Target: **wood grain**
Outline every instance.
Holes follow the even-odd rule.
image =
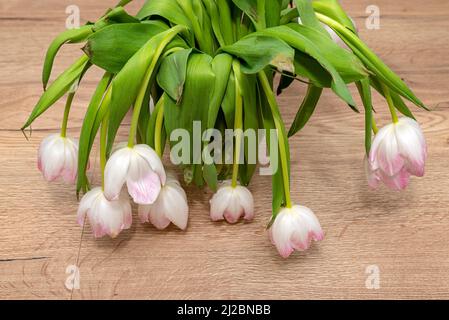
[[[191,214],[188,231],[182,232],[172,228],[164,232],[137,223],[117,239],[94,240],[87,225],[83,231],[75,222],[77,203],[73,188],[60,183],[46,184],[36,169],[36,150],[42,138],[58,129],[64,103],[60,103],[35,123],[30,141],[25,140],[19,128],[41,93],[40,75],[43,55],[51,39],[64,28],[65,8],[74,3],[69,0],[12,0],[0,2],[0,40],[3,45],[0,60],[0,226],[0,298],[5,299],[134,299],[317,299],[449,298],[449,213],[449,94],[447,82],[449,78],[449,2],[444,0],[376,1],[381,10],[381,30],[371,31],[364,28],[365,9],[372,1],[341,1],[359,25],[362,38],[396,71],[407,81],[423,101],[433,109],[431,113],[415,111],[428,140],[430,154],[425,178],[414,179],[409,189],[402,193],[392,193],[385,189],[371,191],[367,188],[363,168],[363,116],[353,113],[330,92],[326,92],[311,122],[300,135],[291,140],[292,156],[293,196],[295,200],[313,209],[320,219],[326,233],[326,239],[306,253],[296,254],[286,261],[279,257],[267,238],[265,227],[270,215],[270,178],[257,177],[251,187],[256,199],[257,218],[251,223],[230,226],[223,223],[211,223],[208,217],[208,201],[211,192],[188,188]],[[70,134],[77,136],[85,109],[100,73],[93,70],[78,94],[70,124]],[[291,123],[304,90],[299,83],[279,98],[286,121]],[[116,1],[97,1],[77,0],[84,21],[93,20]],[[71,264],[80,266],[81,288],[72,292],[65,288],[66,268]],[[366,269],[370,264],[380,267],[380,290],[366,289]],[[72,47],[63,49],[57,60],[55,74],[64,69],[79,53]],[[378,122],[382,124],[389,123],[385,103],[375,95]],[[99,175],[94,164],[91,175]]]

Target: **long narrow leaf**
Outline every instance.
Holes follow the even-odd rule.
[[[308,86],[308,90],[306,95],[297,113],[294,121],[289,131],[288,136],[291,137],[301,130],[306,125],[313,114],[320,98],[322,93],[323,89],[315,86],[311,84]]]
[[[48,88],[43,94],[24,125],[23,124],[22,130],[30,126],[34,121],[37,118],[49,108],[63,96],[81,76],[85,71],[85,66],[89,63],[87,55],[84,55],[79,59],[58,77]]]

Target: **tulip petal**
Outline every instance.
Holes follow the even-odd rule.
[[[79,206],[77,214],[77,221],[81,227],[84,223],[85,217],[90,208],[91,208],[96,200],[101,194],[102,191],[101,188],[94,188],[84,195],[81,200]]]
[[[182,230],[184,230],[187,228],[189,209],[187,202],[187,197],[183,188],[176,182],[173,182],[168,185],[164,186],[168,190],[164,190],[165,216],[175,225]]]
[[[158,197],[161,190],[161,182],[159,176],[154,171],[150,171],[143,176],[138,176],[136,180],[132,180],[132,176],[127,179],[127,183],[128,191],[135,203],[144,205],[153,204]]]
[[[244,219],[250,221],[248,220],[253,220],[255,214],[254,209],[254,200],[252,194],[247,188],[241,187],[239,189],[239,193],[240,203],[243,208],[244,212]]]
[[[131,149],[127,148],[123,148],[114,152],[106,164],[104,176],[105,182],[105,188],[104,193],[106,198],[110,200],[115,200],[119,198],[122,188],[125,182],[127,177],[131,159],[132,153]]]
[[[51,182],[55,180],[60,176],[62,171],[64,167],[65,159],[65,148],[63,139],[59,137],[53,140],[53,142],[49,143],[46,148],[43,152],[41,158],[41,164],[42,172],[44,177],[47,181]]]
[[[166,217],[165,213],[167,208],[166,207],[163,199],[160,200],[162,201],[159,201],[152,205],[150,210],[149,217],[150,221],[157,229],[162,230],[166,228],[170,225],[171,221]]]
[[[232,195],[231,196],[231,192],[227,191],[226,187],[218,190],[214,195],[210,201],[210,216],[213,222],[214,221],[219,221],[224,219],[224,215],[225,211],[227,208]]]
[[[137,152],[142,158],[146,160],[151,169],[159,175],[160,180],[163,185],[165,184],[167,179],[166,177],[166,173],[164,167],[160,158],[157,154],[152,148],[147,145],[136,145],[134,148],[135,152]]]

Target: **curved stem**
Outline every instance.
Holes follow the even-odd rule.
[[[375,135],[376,134],[377,134],[379,130],[378,128],[375,120],[373,116],[372,119],[372,129]]]
[[[257,74],[269,103],[273,117],[276,129],[278,133],[279,145],[279,151],[281,159],[281,165],[284,187],[285,199],[287,208],[292,208],[292,203],[290,193],[290,179],[288,159],[288,154],[286,148],[285,148],[287,140],[285,136],[285,130],[280,114],[276,99],[273,93],[267,77],[263,70]]]
[[[157,154],[158,154],[161,159],[162,157],[162,139],[161,139],[163,127],[164,115],[164,105],[162,101],[162,105],[161,105],[157,115],[155,127],[155,142],[154,140],[155,150]]]
[[[397,123],[398,121],[398,116],[394,104],[393,100],[391,96],[390,90],[385,84],[381,83],[382,89],[383,91],[388,104],[389,108],[392,118],[393,123]]]
[[[75,92],[70,92],[68,95],[65,107],[63,119],[61,127],[61,137],[65,138],[67,133],[67,129],[68,121],[69,116],[71,107],[75,94]]]
[[[138,124],[141,110],[150,81],[159,59],[168,43],[180,32],[186,28],[178,25],[172,28],[170,33],[163,39],[157,48],[154,54],[151,62],[146,72],[140,89],[135,102],[130,131],[128,142],[128,147],[132,148],[134,146],[138,128]]]
[[[105,168],[107,160],[106,152],[107,144],[107,136],[109,117],[109,112],[104,118],[102,124],[101,123],[100,142],[100,162],[101,168],[102,186],[103,191],[104,189],[104,176]]]
[[[242,138],[243,120],[243,98],[241,93],[242,91],[240,86],[241,80],[240,65],[238,61],[233,61],[233,67],[235,75],[235,110],[234,129],[235,139],[234,158],[232,180],[232,187],[236,188],[238,184],[239,169]]]

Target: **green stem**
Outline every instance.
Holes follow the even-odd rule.
[[[238,61],[233,61],[233,67],[235,75],[235,116],[234,123],[235,143],[234,158],[232,180],[232,187],[236,188],[238,184],[239,168],[242,138],[243,120],[243,100],[241,92],[242,92],[240,85],[241,81],[240,65]]]
[[[376,124],[376,122],[373,116],[372,118],[372,129],[375,135],[376,134],[377,134],[379,130]]]
[[[134,0],[122,0],[115,6],[118,7],[124,7],[128,4]]]
[[[391,96],[390,90],[385,84],[381,83],[382,88],[382,92],[383,91],[388,104],[389,108],[392,118],[393,123],[397,123],[398,121],[398,116],[394,104],[393,100]]]
[[[102,124],[101,123],[100,140],[100,162],[101,168],[102,186],[103,192],[105,187],[104,182],[104,176],[105,168],[107,160],[106,151],[107,153],[107,136],[109,117],[109,112],[104,118]]]
[[[68,121],[69,116],[71,107],[75,94],[75,92],[70,92],[68,95],[64,111],[63,120],[61,127],[61,137],[65,138],[67,133],[67,129]]]
[[[155,150],[161,159],[162,157],[162,139],[161,139],[163,127],[164,115],[164,105],[162,101],[162,105],[161,105],[157,115],[155,127],[155,140],[154,142],[155,146]],[[161,99],[165,99],[162,96]]]
[[[285,136],[285,130],[280,114],[276,99],[273,93],[268,79],[264,71],[262,71],[257,74],[269,103],[273,117],[276,129],[278,133],[279,145],[279,151],[281,159],[281,163],[286,204],[286,208],[292,208],[292,203],[290,193],[290,179],[288,159],[288,154],[286,148],[285,148],[287,140]]]
[[[148,69],[147,70],[143,80],[142,85],[138,94],[134,105],[134,109],[132,117],[130,132],[128,142],[128,147],[130,148],[134,147],[136,135],[137,135],[138,125],[140,115],[142,106],[145,99],[147,89],[152,76],[160,57],[168,43],[180,32],[186,28],[183,26],[176,26],[172,28],[172,32],[168,34],[161,42],[157,48],[153,56],[152,60]]]

